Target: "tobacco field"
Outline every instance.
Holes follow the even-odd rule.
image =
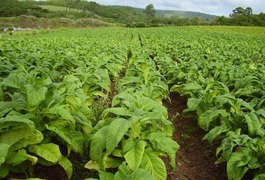
[[[60,179],[82,179],[75,174],[81,171],[84,179],[121,180],[127,179],[136,180],[166,180],[169,168],[172,172],[176,167],[176,156],[180,147],[179,143],[172,138],[173,132],[178,131],[173,124],[178,118],[168,118],[168,110],[163,104],[164,99],[170,101],[170,94],[174,93],[186,99],[186,108],[178,114],[189,116],[196,120],[198,126],[206,133],[201,141],[217,142],[216,155],[216,163],[224,164],[226,168],[226,176],[228,180],[237,180],[244,179],[246,174],[255,180],[265,180],[265,28],[247,27],[177,27],[173,28],[151,28],[137,29],[115,28],[67,30],[58,30],[30,36],[25,35],[1,38],[0,43],[0,178],[39,178],[36,173],[37,168],[48,167],[52,168],[59,167],[65,172]],[[165,158],[169,162],[166,167]]]

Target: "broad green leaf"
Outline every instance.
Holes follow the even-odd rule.
[[[58,145],[51,143],[49,143],[47,144],[33,145],[29,146],[29,151],[35,154],[52,163],[56,163],[60,160],[62,156]]]
[[[0,168],[1,166],[5,161],[7,155],[10,147],[10,145],[5,143],[0,143],[0,153],[1,151],[0,156]]]
[[[249,169],[248,164],[252,158],[253,157],[251,153],[252,153],[250,149],[246,148],[244,148],[237,152],[234,152],[232,153],[230,158],[227,163],[227,171],[228,179],[230,180],[234,179],[235,180],[240,180]]]
[[[124,142],[123,149],[124,157],[129,167],[133,170],[137,169],[139,166],[142,160],[143,155],[145,150],[146,142],[142,140],[137,140],[129,139],[125,141]]]
[[[9,155],[7,161],[7,163],[12,165],[14,166],[18,165],[27,160],[31,161],[33,166],[34,165],[37,164],[38,160],[38,158],[27,153],[25,149],[20,149],[18,152],[14,152]]]
[[[225,125],[219,125],[221,126],[217,126],[210,130],[203,138],[203,140],[207,140],[210,144],[211,143],[221,134],[228,131],[230,129]]]
[[[23,73],[15,73],[11,74],[8,74],[10,75],[6,78],[4,80],[2,83],[3,86],[10,87],[17,89],[18,89],[22,88],[25,82],[25,74]]]
[[[253,180],[264,180],[265,178],[265,173],[261,173],[263,174],[259,174],[254,177]]]
[[[259,120],[257,116],[255,115],[257,114],[251,113],[250,114],[246,114],[245,117],[248,127],[248,131],[250,135],[250,136],[257,135],[263,136],[265,135],[264,128],[263,130],[262,125]]]
[[[94,163],[91,159],[90,161],[86,163],[84,167],[88,169],[90,169],[99,170],[100,168],[99,164],[95,162]]]
[[[91,140],[90,150],[90,154],[91,160],[95,162],[100,163],[102,162],[103,154],[105,150],[106,146],[106,139],[108,131],[108,126],[106,126],[96,132],[93,136]]]
[[[26,86],[27,98],[27,100],[30,110],[35,110],[40,104],[42,102],[45,100],[47,91],[48,89],[45,87],[43,87],[39,89],[35,89],[34,87],[30,86]]]
[[[131,180],[154,180],[153,176],[147,171],[148,170],[137,168],[139,169],[137,169],[130,174],[130,175],[126,177],[126,179]]]
[[[58,119],[60,120],[53,121],[48,124],[45,125],[46,129],[47,129],[55,133],[66,142],[66,143],[70,145],[71,144],[71,140],[70,139],[67,135],[67,129],[64,127],[67,127],[68,123],[66,120]]]
[[[148,139],[149,139],[153,146],[153,149],[158,150],[159,150],[166,153],[169,156],[170,160],[170,164],[173,169],[174,169],[176,165],[175,166],[176,153],[179,148],[179,145],[173,140],[169,137],[167,137],[162,133],[156,132],[158,133],[152,133],[148,135]]]
[[[114,180],[114,174],[110,173],[111,172],[99,171],[99,174],[100,180]]]
[[[45,115],[47,112],[48,116],[50,114],[56,115],[60,115],[62,119],[64,119],[69,121],[73,124],[71,124],[71,128],[74,128],[75,124],[75,121],[71,113],[70,112],[68,107],[63,105],[57,105],[44,111]]]
[[[7,144],[12,145],[18,142],[24,138],[30,135],[31,135],[32,131],[32,129],[26,126],[22,126],[15,128],[11,129],[6,132],[3,133],[0,137],[0,143],[5,143]]]
[[[218,118],[219,117],[228,117],[229,115],[230,114],[225,111],[226,110],[220,109],[209,109],[199,116],[198,123],[201,128],[206,131],[208,131],[210,126],[214,120]]]
[[[73,169],[71,161],[67,158],[63,156],[61,156],[61,158],[59,160],[59,165],[64,168],[65,171],[67,175],[68,179],[71,179],[73,171]]]
[[[165,180],[167,176],[166,172],[166,168],[164,163],[159,156],[159,155],[153,152],[151,151],[153,150],[147,150],[144,154],[142,160],[141,165],[140,163],[140,168],[142,168],[149,172],[153,177],[154,179],[159,180]]]
[[[246,107],[248,109],[253,112],[254,111],[255,111],[252,106],[248,103],[242,100],[240,101],[242,106]]]
[[[14,126],[18,127],[23,126],[27,126],[32,129],[34,129],[34,123],[30,120],[21,115],[10,115],[5,118],[1,118],[0,121],[0,129],[9,128],[7,127]]]
[[[147,171],[144,169],[139,169],[141,168],[136,169],[133,171],[131,171],[131,169],[123,163],[119,168],[118,173],[117,171],[114,177],[114,180],[125,180],[123,179],[130,180],[154,180],[153,176]]]
[[[123,162],[119,167],[118,171],[115,173],[114,179],[117,180],[122,180],[127,178],[127,174],[128,176],[131,172],[131,170],[128,166],[127,164],[126,166],[126,162]]]
[[[68,103],[66,104],[70,104],[74,109],[76,109],[80,108],[82,104],[81,99],[75,96],[66,96],[65,101]]]
[[[193,110],[193,111],[197,109],[201,101],[200,99],[194,98],[189,98],[187,103],[187,107],[191,110]]]
[[[131,116],[130,111],[128,110],[124,107],[117,107],[115,108],[109,108],[107,109],[102,113],[104,118],[110,113],[120,116]]]
[[[7,176],[9,173],[9,169],[7,165],[3,165],[1,166],[0,164],[0,178],[2,178],[3,176],[3,178]]]
[[[194,82],[193,83],[189,83],[184,85],[183,90],[186,91],[198,90],[202,89],[201,85],[197,84],[199,83]]]
[[[2,117],[7,113],[12,110],[15,105],[15,103],[13,102],[8,102],[0,101],[0,117]]]
[[[25,137],[16,143],[12,146],[12,150],[16,150],[22,148],[23,148],[29,145],[36,144],[40,143],[43,139],[43,136],[41,132],[37,130],[36,129],[33,133]]]
[[[116,168],[120,166],[122,162],[123,161],[119,159],[115,159],[107,156],[109,154],[105,154],[103,158],[103,166],[105,169],[110,168]]]
[[[131,122],[125,119],[124,119],[118,118],[120,119],[114,119],[111,123],[108,128],[108,132],[106,138],[106,149],[108,154],[109,154],[116,148],[118,144],[121,140],[130,127]]]
[[[79,131],[68,131],[67,133],[69,138],[70,136],[71,143],[70,145],[72,150],[75,152],[81,154],[79,155],[83,155],[84,151],[84,139],[82,133]]]

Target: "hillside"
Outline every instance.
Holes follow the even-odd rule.
[[[213,19],[217,16],[208,14],[205,13],[189,11],[172,10],[157,10],[156,12],[157,16],[163,16],[167,17],[176,16],[182,18],[191,18],[200,17],[204,19]]]
[[[156,10],[156,15],[160,17],[162,16],[167,17],[171,17],[173,16],[181,18],[191,18],[200,17],[204,19],[213,19],[217,16],[204,13],[198,12],[189,11],[171,10]],[[122,10],[125,10],[133,12],[137,12],[139,13],[144,12],[145,9],[138,8],[127,6],[117,6],[113,5],[115,6],[109,6],[111,7]]]

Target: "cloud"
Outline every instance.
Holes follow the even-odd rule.
[[[259,13],[265,10],[265,1],[263,0],[126,0],[128,1],[122,0],[95,0],[96,2],[107,5],[125,5],[143,8],[145,8],[145,6],[149,4],[153,4],[155,8],[155,9],[174,10],[196,11],[210,14],[219,15],[223,15],[227,16],[231,13],[233,9],[240,6],[246,8],[246,7],[250,7],[252,8],[254,13]]]

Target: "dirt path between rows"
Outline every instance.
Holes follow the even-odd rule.
[[[218,146],[217,142],[212,145],[205,141],[202,141],[202,137],[204,136],[205,132],[199,128],[195,119],[184,117],[181,115],[175,116],[179,113],[182,112],[186,105],[186,99],[176,94],[171,94],[170,97],[171,101],[163,101],[164,106],[168,108],[168,114],[170,119],[175,119],[173,122],[175,127],[174,138],[180,146],[180,148],[177,153],[176,162],[176,169],[172,173],[168,168],[168,180],[227,180],[226,172],[226,168],[224,164],[219,165],[215,165],[216,158],[215,155],[215,151]]]

